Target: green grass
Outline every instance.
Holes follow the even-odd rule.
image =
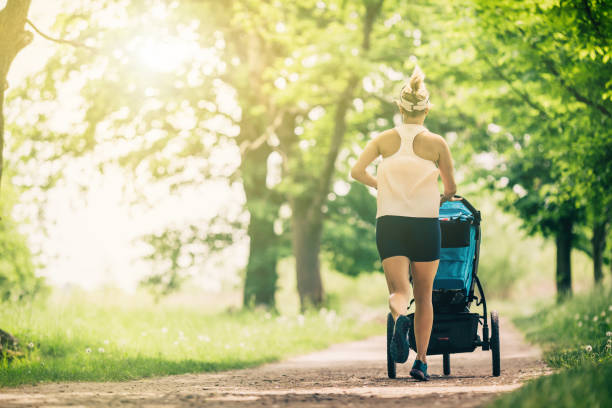
[[[3,328],[19,338],[27,357],[8,362],[0,362],[0,385],[5,386],[52,381],[113,381],[174,374],[213,371],[247,367],[327,347],[333,343],[357,339],[384,332],[382,324],[343,313],[337,314],[334,310],[311,311],[303,315],[293,314],[274,315],[263,310],[247,312],[243,311],[210,312],[190,305],[156,305],[136,297],[110,293],[101,297],[84,292],[72,295],[65,299],[51,299],[47,302],[16,306],[7,304],[0,307],[0,319]]]
[[[515,319],[517,326],[525,332],[528,340],[541,344],[544,349],[544,358],[551,367],[558,368],[571,368],[587,362],[600,363],[612,359],[612,336],[612,287],[596,289],[589,293],[576,296],[560,305],[552,304],[543,308],[534,315]]]
[[[550,304],[531,316],[515,318],[515,323],[525,332],[528,339],[541,345],[544,350],[544,359],[551,367],[562,369],[555,374],[533,380],[518,390],[491,403],[490,407],[538,407],[575,408],[586,407],[591,408],[612,406],[612,287],[605,287],[575,297],[560,305]]]
[[[562,408],[567,407],[577,408],[581,407],[596,408],[612,407],[612,361],[597,365],[586,364],[535,380],[530,382],[518,390],[493,402],[489,407],[502,408],[536,408],[549,407]]]

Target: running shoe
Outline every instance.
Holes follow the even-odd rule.
[[[394,329],[390,347],[390,352],[394,361],[398,363],[404,363],[408,359],[409,349],[409,345],[407,339],[407,334],[409,326],[409,320],[407,316],[400,314],[395,322]]]
[[[410,372],[410,375],[414,378],[421,381],[427,381],[431,378],[430,377],[427,373],[427,364],[426,364],[421,361],[417,359],[414,363],[412,368]]]

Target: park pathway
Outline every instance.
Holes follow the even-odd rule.
[[[491,353],[479,350],[472,353],[451,355],[452,376],[442,377],[442,356],[432,356],[429,362],[432,379],[428,382],[416,382],[407,374],[415,354],[411,354],[407,364],[398,365],[398,379],[392,380],[386,376],[385,347],[385,336],[379,336],[360,341],[336,345],[326,350],[255,368],[218,373],[181,375],[116,383],[61,383],[0,389],[0,407],[65,407],[69,406],[96,407],[186,407],[195,406],[218,407],[336,407],[340,406],[369,407],[389,406],[408,407],[427,407],[434,406],[459,408],[483,406],[498,395],[519,388],[525,380],[548,372],[538,349],[527,344],[519,332],[506,320],[501,321],[502,372],[500,377],[491,377]]]

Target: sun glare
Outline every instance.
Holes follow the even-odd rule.
[[[170,38],[162,40],[147,39],[141,46],[138,52],[140,62],[149,69],[161,72],[171,72],[181,67],[187,60],[192,59],[197,52],[197,45],[177,38]]]

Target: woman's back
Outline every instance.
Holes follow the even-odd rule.
[[[394,215],[398,216],[436,218],[439,212],[440,195],[437,182],[439,174],[438,169],[432,160],[425,158],[431,154],[427,149],[419,149],[419,156],[415,152],[414,146],[415,136],[427,131],[423,125],[403,123],[393,129],[400,135],[400,142],[399,149],[389,155],[385,156],[384,151],[389,149],[383,148],[383,161],[378,165],[377,176],[378,189],[377,200],[377,218],[386,215]]]

